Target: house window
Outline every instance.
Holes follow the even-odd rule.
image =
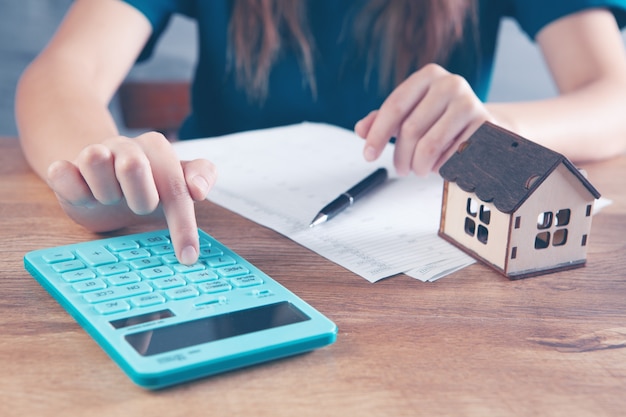
[[[563,246],[567,243],[568,231],[566,227],[570,222],[571,210],[569,209],[561,209],[554,213],[550,211],[540,213],[537,219],[537,228],[539,231],[535,238],[535,249],[546,249],[551,245],[556,247]]]
[[[554,233],[552,243],[555,246],[564,246],[567,240],[567,229],[562,228],[564,229],[557,229]]]
[[[539,214],[539,215],[537,219],[537,225],[538,229],[542,230],[543,229],[548,229],[551,227],[552,223],[552,212],[546,212]]]
[[[544,249],[549,247],[550,239],[550,232],[548,231],[545,231],[541,232],[536,235],[535,244],[535,249]]]
[[[480,213],[479,217],[481,222],[488,225],[490,222],[490,218],[491,212],[489,208],[481,204],[480,209]]]
[[[570,213],[571,213],[570,209],[561,209],[563,210],[559,210],[556,214],[556,227],[568,225],[570,220]]]
[[[491,218],[491,211],[489,207],[479,203],[471,197],[467,199],[466,210],[468,217],[465,218],[464,229],[469,236],[476,237],[482,244],[487,244],[488,239],[488,230],[487,225],[489,225]]]
[[[469,235],[473,237],[476,229],[476,225],[474,221],[468,217],[466,217],[465,222],[465,232]]]
[[[484,226],[481,223],[478,227],[477,235],[477,239],[483,244],[487,244],[488,236],[488,229]]]
[[[478,203],[471,197],[467,199],[467,201],[466,210],[467,214],[475,218],[478,212]]]

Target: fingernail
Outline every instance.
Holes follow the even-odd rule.
[[[364,156],[367,161],[372,161],[376,159],[377,155],[376,149],[374,147],[370,146],[366,146],[364,150]]]
[[[185,265],[190,265],[194,264],[197,260],[198,254],[194,247],[192,246],[187,246],[182,250],[181,255],[181,263]]]
[[[205,197],[208,193],[210,188],[208,182],[202,176],[198,175],[192,179],[192,180],[195,185],[200,189]]]

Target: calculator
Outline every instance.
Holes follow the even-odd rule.
[[[200,229],[200,254],[198,262],[190,266],[178,263],[167,229],[103,239],[32,251],[24,256],[25,268],[74,318],[137,385],[150,389],[156,389],[234,369],[301,353],[332,344],[336,340],[337,326],[314,308],[242,257]]]

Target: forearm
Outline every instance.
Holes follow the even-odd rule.
[[[626,108],[626,56],[622,37],[613,15],[610,11],[599,8],[585,10],[559,19],[548,25],[537,34],[536,39],[559,93],[559,97],[529,103],[489,104],[488,109],[499,124],[528,138],[563,154],[575,162],[599,160],[626,153],[626,118],[623,113]]]
[[[34,171],[58,193],[61,188],[57,185],[70,171],[65,170],[61,173],[49,169],[54,162],[66,160],[74,163],[79,155],[88,145],[101,142],[118,134],[117,128],[108,108],[108,98],[89,85],[88,79],[78,71],[72,74],[72,67],[62,66],[55,63],[35,61],[24,73],[19,82],[16,98],[16,112],[21,144],[26,158]],[[142,221],[160,216],[156,213],[151,216],[138,216],[126,207],[117,204],[101,205],[88,201],[83,203],[71,202],[59,194],[59,201],[70,218],[90,230],[100,232],[118,229]]]
[[[539,101],[512,103],[488,103],[487,108],[499,124],[527,138],[563,154],[575,162],[599,160],[616,156],[626,152],[626,118],[623,113],[626,108],[626,81],[621,79],[604,79],[574,91],[557,97]]]
[[[22,146],[27,160],[38,175],[45,179],[47,169],[53,161],[62,159],[71,160],[87,145],[118,134],[115,123],[108,109],[108,104],[106,99],[97,95],[90,86],[86,85],[89,81],[74,77],[69,73],[55,73],[54,66],[43,66],[35,64],[25,71],[18,86],[16,98],[16,116]]]

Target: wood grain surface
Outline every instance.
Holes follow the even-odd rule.
[[[475,264],[433,283],[421,283],[402,274],[373,284],[284,237],[209,202],[197,204],[199,226],[265,271],[334,321],[340,327],[336,344],[310,353],[220,375],[155,392],[136,387],[106,354],[24,269],[22,257],[30,250],[99,238],[66,218],[48,187],[27,166],[16,138],[0,138],[0,257],[0,416],[382,416],[624,416],[626,405],[626,156],[585,167],[595,188],[614,202],[594,218],[586,267],[512,282],[482,264]],[[132,227],[114,235],[162,228],[164,223]]]

